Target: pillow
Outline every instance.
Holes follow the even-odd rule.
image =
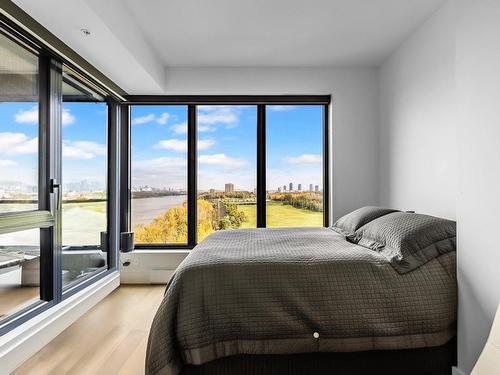
[[[453,221],[426,215],[404,212],[395,212],[383,216],[371,221],[356,231],[354,242],[362,246],[378,251],[387,258],[395,269],[400,273],[406,273],[426,263],[430,260],[442,254],[456,250],[456,223]]]
[[[375,219],[393,212],[397,212],[397,210],[391,209],[372,206],[367,206],[358,209],[338,219],[332,227],[332,229],[346,236],[348,239],[353,237],[358,229]]]

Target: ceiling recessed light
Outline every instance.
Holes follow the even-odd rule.
[[[81,31],[84,36],[90,36],[91,34],[90,30],[85,28],[82,28]]]

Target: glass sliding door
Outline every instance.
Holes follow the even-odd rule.
[[[256,161],[257,139],[257,105],[219,105],[211,106],[199,105],[197,109],[197,135],[198,169],[197,183],[198,187],[197,210],[197,239],[199,243],[209,234],[218,230],[256,227]]]
[[[46,190],[40,185],[39,161],[49,156],[49,151],[40,147],[40,135],[43,129],[39,116],[40,94],[40,58],[36,52],[28,48],[18,40],[0,32],[0,215],[0,332],[7,323],[9,318],[38,303],[49,302],[52,298],[51,293],[43,290],[42,280],[51,275],[49,269],[41,267],[41,258],[46,257],[53,249],[46,246],[41,246],[41,228],[51,227],[53,220],[51,213],[39,207],[39,196],[45,196]]]
[[[323,105],[266,105],[266,227],[290,227],[323,226],[323,142],[324,120]]]
[[[90,85],[82,81],[78,75],[64,67],[63,76],[63,101],[61,123],[62,145],[62,225],[62,285],[66,287],[107,268],[107,195],[107,159],[108,155],[107,144],[107,104],[102,96]]]
[[[186,245],[188,240],[187,175],[188,156],[187,125],[188,107],[184,105],[146,105],[131,107],[130,115],[131,159],[131,229],[135,234],[135,243],[139,245]]]
[[[108,215],[108,211],[118,214],[118,159],[119,129],[117,124],[122,108],[117,98],[86,74],[65,65],[64,58],[46,46],[16,30],[16,26],[2,23],[0,27],[0,336],[104,276],[111,267],[113,271],[116,265],[119,230],[117,215]]]

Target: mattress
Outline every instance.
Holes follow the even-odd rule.
[[[202,364],[218,358],[241,354],[278,354],[405,349],[443,345],[455,335],[457,293],[455,263],[455,251],[443,254],[414,270],[404,274],[398,273],[383,255],[370,249],[347,242],[342,235],[328,228],[296,228],[292,229],[244,229],[215,232],[192,250],[176,271],[167,287],[164,298],[153,321],[149,337],[146,361],[146,374],[177,374],[185,364]]]

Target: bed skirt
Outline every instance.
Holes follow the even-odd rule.
[[[342,375],[373,374],[396,375],[450,375],[452,366],[456,365],[456,337],[442,346],[413,349],[395,350],[382,350],[341,353],[309,353],[286,355],[238,355],[221,358],[201,365],[186,365],[181,371],[180,375],[291,375],[314,374]]]

